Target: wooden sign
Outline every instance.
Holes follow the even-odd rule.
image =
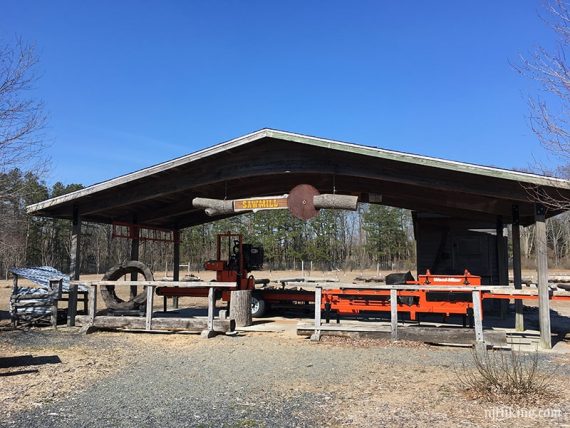
[[[269,210],[276,209],[288,209],[287,195],[283,196],[275,197],[265,197],[255,198],[241,199],[237,199],[233,201],[233,208],[234,212],[245,211]]]

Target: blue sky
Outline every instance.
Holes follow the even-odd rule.
[[[541,0],[463,1],[39,1],[5,1],[0,18],[0,39],[10,42],[17,35],[37,45],[40,61],[37,94],[44,102],[50,119],[47,134],[52,167],[47,181],[90,184],[176,157],[266,127],[450,159],[511,168],[527,168],[536,160],[549,162],[528,126],[527,96],[534,91],[533,84],[517,75],[510,64],[537,45],[551,46],[553,37],[539,17]]]

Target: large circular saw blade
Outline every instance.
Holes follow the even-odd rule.
[[[303,220],[307,220],[313,218],[318,214],[318,210],[314,206],[313,197],[320,194],[316,188],[307,184],[301,184],[294,187],[289,193],[287,201],[288,208],[291,214],[295,217]]]

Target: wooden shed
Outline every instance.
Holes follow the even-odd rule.
[[[560,208],[545,206],[542,202],[547,199],[570,198],[570,182],[556,178],[400,152],[269,129],[263,129],[188,155],[90,186],[78,191],[29,206],[28,212],[34,215],[73,220],[74,225],[72,271],[78,279],[79,241],[82,221],[106,223],[125,222],[171,229],[176,233],[183,228],[215,220],[191,204],[195,197],[230,199],[264,195],[268,196],[286,194],[297,184],[310,183],[321,192],[356,195],[361,202],[377,203],[450,217],[456,219],[495,225],[514,224],[513,243],[516,286],[520,286],[520,249],[518,227],[536,224],[536,230],[542,342],[544,347],[550,347],[545,218],[561,213]],[[179,250],[175,244],[175,260]],[[504,241],[498,238],[498,246]]]

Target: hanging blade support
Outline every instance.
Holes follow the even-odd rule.
[[[317,189],[310,185],[305,184],[301,184],[292,189],[290,193],[280,196],[247,198],[243,199],[225,200],[195,197],[192,202],[194,207],[204,209],[208,216],[216,216],[230,214],[238,212],[283,209],[289,209],[292,215],[303,220],[307,220],[317,215],[320,209],[339,209],[356,211],[358,203],[358,197],[350,195],[328,194],[320,194]]]

